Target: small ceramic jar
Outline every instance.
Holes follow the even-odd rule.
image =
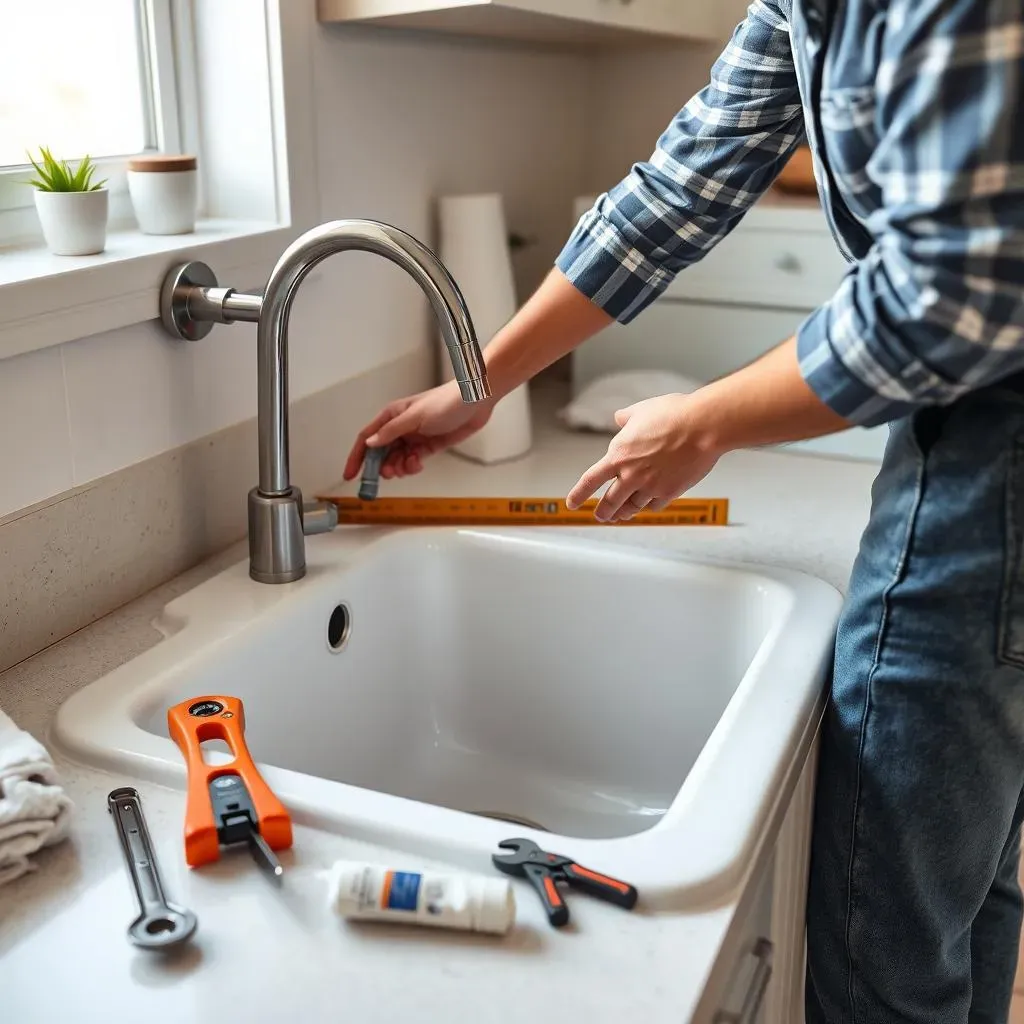
[[[129,160],[127,175],[129,192],[138,224],[143,233],[154,235],[173,235],[193,232],[195,228],[197,203],[197,162],[194,156],[156,154],[135,157]]]

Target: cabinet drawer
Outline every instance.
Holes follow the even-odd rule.
[[[802,231],[771,231],[747,227],[741,224],[700,261],[682,272],[665,294],[669,298],[746,304],[811,311],[832,295],[848,268],[829,233]]]

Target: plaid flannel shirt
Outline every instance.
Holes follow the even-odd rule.
[[[712,70],[709,84],[673,119],[649,161],[640,162],[580,220],[556,263],[574,285],[621,323],[629,323],[681,272],[721,241],[769,186],[794,148],[806,139],[812,150],[823,208],[850,267],[832,298],[801,323],[796,334],[801,373],[816,394],[838,414],[867,427],[899,418],[922,406],[948,404],[961,395],[1024,370],[1024,6],[1014,0],[755,0]]]

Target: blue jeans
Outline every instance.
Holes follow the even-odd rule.
[[[1024,787],[1024,392],[1005,387],[977,393],[949,408],[926,410],[894,425],[872,496],[872,507],[838,630],[831,696],[825,720],[817,786],[808,908],[807,1024],[1006,1024],[1010,1004],[1022,918],[1022,899],[1017,880]]]

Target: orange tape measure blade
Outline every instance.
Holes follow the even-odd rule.
[[[384,498],[368,501],[342,496],[327,495],[320,498],[336,505],[340,525],[457,525],[630,526],[728,526],[729,501],[721,498],[683,498],[673,502],[663,510],[641,512],[631,519],[617,523],[603,523],[593,518],[598,501],[592,500],[575,510],[568,509],[564,500],[544,497],[507,498],[503,497],[413,498]]]

